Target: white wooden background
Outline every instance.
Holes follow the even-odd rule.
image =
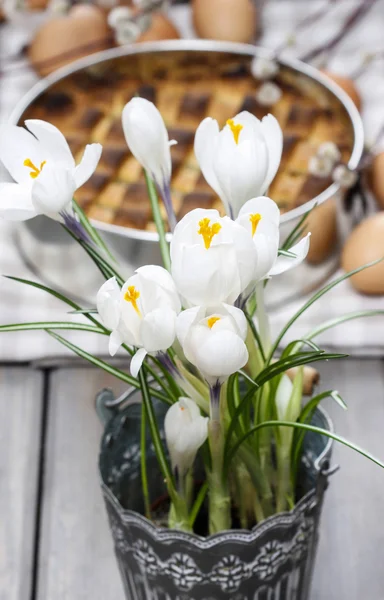
[[[0,366],[0,600],[123,600],[123,593],[98,482],[97,459],[101,428],[94,410],[94,397],[99,389],[109,385],[117,394],[124,388],[120,382],[79,362],[67,367],[33,368],[29,366]],[[384,471],[362,457],[343,447],[334,447],[334,461],[342,467],[333,477],[325,500],[321,536],[311,600],[384,600],[384,526],[382,517],[384,500]],[[379,360],[349,359],[321,366],[323,389],[333,387],[339,390],[349,405],[347,413],[329,402],[327,407],[334,420],[337,432],[363,446],[379,457],[384,458],[384,363]]]

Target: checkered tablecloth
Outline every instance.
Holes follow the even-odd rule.
[[[0,120],[5,120],[15,104],[37,79],[35,75],[17,55],[26,38],[26,25],[21,23],[14,27],[8,25],[0,27],[0,53],[2,74],[0,84]],[[0,323],[66,320],[66,309],[58,300],[37,290],[3,279],[0,284]],[[290,339],[299,338],[323,321],[340,316],[347,312],[377,308],[384,309],[384,297],[364,297],[353,291],[348,282],[344,282],[312,307],[291,330]],[[378,0],[366,19],[345,40],[328,66],[337,73],[348,74],[362,59],[362,50],[371,51],[382,47],[382,33],[384,29],[384,0]],[[326,332],[319,338],[324,346],[345,350],[357,355],[382,355],[384,351],[384,321],[382,316],[350,323]],[[274,48],[294,30],[294,26],[307,12],[315,9],[319,2],[272,0],[265,5],[263,24],[263,34],[259,44]],[[40,358],[67,355],[65,349],[43,332],[22,332],[9,334],[0,333],[0,361],[26,361]],[[359,85],[364,101],[363,117],[368,139],[373,139],[384,120],[384,63],[378,63],[359,79]],[[88,284],[90,290],[95,283],[93,272],[84,264],[77,250],[47,250],[42,246],[39,258],[39,268],[42,272],[55,270],[63,279],[73,272],[79,277],[85,297]],[[21,257],[15,245],[15,226],[5,222],[0,222],[0,272],[27,278],[36,278]],[[354,4],[351,0],[339,0],[335,9],[320,22],[316,23],[316,44],[333,34]],[[72,333],[68,337],[84,348],[97,354],[107,354],[107,339],[86,333]],[[276,334],[286,321],[299,307],[303,300],[291,303],[272,315],[272,331]],[[183,32],[185,37],[193,37],[193,33],[188,8],[181,6],[173,9],[172,16]],[[298,37],[296,48],[287,51],[287,55],[300,56],[308,47],[308,41],[313,46],[313,29]]]

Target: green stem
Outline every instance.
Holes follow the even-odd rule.
[[[169,513],[168,524],[170,529],[188,532],[192,532],[193,530],[191,525],[191,521],[186,501],[181,495],[175,492]]]
[[[289,500],[293,495],[293,491],[291,473],[291,460],[290,455],[283,451],[284,452],[278,452],[277,459],[277,479],[276,502],[276,513],[286,511],[290,504]]]
[[[141,408],[141,472],[142,486],[143,492],[145,512],[145,516],[149,519],[151,519],[150,501],[149,492],[146,462],[146,412],[144,403],[142,403]]]
[[[247,336],[245,341],[249,356],[247,367],[250,375],[252,379],[255,379],[262,368],[265,357],[263,353],[262,345],[255,326],[251,319],[247,316],[248,323]],[[257,342],[258,348],[256,345]]]
[[[169,271],[171,271],[171,264],[168,244],[166,240],[166,234],[162,217],[161,217],[159,201],[155,185],[152,179],[148,175],[145,171],[145,179],[152,210],[154,220],[159,238],[159,242],[160,250],[164,267]]]
[[[211,534],[230,529],[231,524],[230,505],[230,499],[228,481],[224,479],[223,474],[224,438],[222,428],[220,422],[216,420],[211,420],[209,424],[209,443],[211,455],[211,471],[209,475],[209,532]]]
[[[271,337],[270,328],[269,317],[267,313],[265,305],[264,288],[264,281],[262,281],[257,284],[256,289],[256,299],[257,303],[256,314],[258,322],[260,334],[261,342],[263,350],[267,355],[271,347]]]

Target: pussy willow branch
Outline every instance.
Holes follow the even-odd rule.
[[[297,33],[300,33],[312,25],[318,20],[322,18],[328,11],[331,5],[336,5],[339,0],[327,0],[325,4],[320,7],[316,10],[305,17],[295,25],[292,35],[296,38]],[[290,37],[289,35],[287,40],[280,45],[274,50],[274,55],[276,59],[290,44]]]
[[[347,18],[338,32],[330,40],[318,46],[301,57],[301,60],[305,62],[311,62],[320,55],[326,53],[327,59],[329,58],[332,52],[336,49],[339,44],[367,14],[368,12],[377,1],[378,0],[362,0]]]

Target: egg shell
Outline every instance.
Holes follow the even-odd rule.
[[[330,198],[312,210],[307,217],[306,226],[306,233],[311,231],[310,246],[306,261],[311,264],[316,265],[321,263],[328,258],[337,245],[338,235],[336,202],[334,198]]]
[[[384,210],[384,151],[374,157],[371,167],[370,174],[370,185],[374,196],[380,208]]]
[[[247,43],[254,39],[257,28],[257,15],[255,6],[252,0],[193,0],[192,6],[194,27],[198,35],[202,38]]]
[[[355,269],[377,259],[384,257],[384,213],[380,212],[362,221],[351,233],[344,246],[341,259],[342,268],[347,272]],[[349,280],[356,290],[369,295],[379,295],[384,294],[384,261],[374,266],[360,272],[352,276]]]
[[[360,111],[362,106],[361,96],[357,89],[355,82],[352,79],[344,77],[340,75],[332,73],[326,70],[321,70],[321,72],[342,88],[355,104],[356,108]]]
[[[137,38],[136,42],[142,42],[159,40],[174,39],[180,39],[180,34],[173,22],[168,19],[165,15],[160,12],[152,14],[152,19],[149,28],[145,31]]]
[[[29,10],[38,11],[45,10],[50,2],[47,0],[27,0],[26,5],[27,9]]]
[[[47,75],[62,66],[68,64],[77,59],[107,48],[111,45],[111,33],[104,14],[99,8],[91,5],[75,5],[68,14],[55,17],[44,23],[37,32],[28,50],[28,55],[33,67],[43,76]]]

